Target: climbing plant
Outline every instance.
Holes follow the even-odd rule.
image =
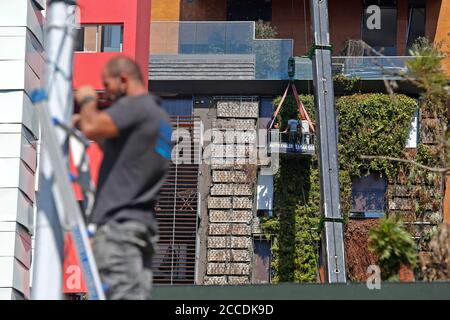
[[[319,227],[320,223],[319,211],[320,199],[320,189],[318,181],[318,172],[316,158],[304,159],[289,157],[281,157],[279,170],[274,178],[274,188],[275,192],[274,207],[277,217],[266,219],[262,224],[262,229],[268,237],[273,237],[273,244],[272,249],[273,257],[272,269],[274,274],[273,282],[308,282],[315,281],[317,274],[318,254],[317,254],[320,237]],[[288,118],[294,113],[298,118],[298,110],[294,97],[288,96],[280,113],[276,120],[282,130],[286,127]],[[303,94],[300,98],[311,118],[314,119],[314,105],[313,96]],[[282,97],[279,97],[273,101],[275,109]]]
[[[371,171],[379,172],[388,176],[396,175],[395,164],[385,160],[376,159],[364,162],[359,157],[364,154],[398,156],[403,154],[411,126],[412,119],[418,108],[417,102],[413,99],[404,95],[396,95],[394,100],[387,94],[357,94],[349,96],[344,96],[336,100],[336,105],[338,112],[339,134],[339,147],[338,151],[341,168],[345,169],[352,177]]]
[[[318,164],[315,156],[309,159],[281,155],[280,168],[275,178],[274,189],[275,189],[274,204],[275,217],[267,219],[262,224],[265,234],[273,238],[273,261],[272,266],[275,282],[308,282],[317,280],[318,252],[321,231],[320,202],[320,192]],[[362,175],[375,171],[393,178],[396,174],[395,164],[380,160],[368,162],[361,160],[359,156],[368,152],[385,155],[398,155],[403,152],[413,116],[418,107],[416,101],[403,95],[396,95],[395,101],[385,94],[356,94],[338,98],[336,103],[339,125],[339,152],[341,199],[341,209],[346,222],[351,205],[351,177]],[[299,115],[294,97],[287,97],[282,110],[276,120],[282,130],[286,127],[288,118],[293,114]],[[313,121],[315,117],[314,108],[314,99],[312,95],[302,95],[300,98]],[[274,102],[275,108],[281,98],[279,96]]]

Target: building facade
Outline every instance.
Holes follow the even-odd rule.
[[[32,249],[35,221],[34,217],[35,207],[35,189],[37,173],[37,143],[39,136],[38,116],[30,98],[31,91],[41,86],[43,73],[43,44],[44,40],[43,27],[44,18],[42,12],[46,1],[36,0],[0,1],[0,67],[1,71],[0,80],[0,174],[1,178],[0,186],[0,299],[22,299],[30,297],[30,276]]]
[[[273,114],[273,99],[281,95],[292,79],[300,93],[312,93],[312,63],[306,56],[312,43],[308,0],[79,0],[81,28],[77,38],[74,62],[74,90],[87,83],[102,92],[101,69],[107,60],[117,54],[126,54],[137,60],[148,79],[149,91],[160,95],[176,130],[173,163],[156,212],[160,227],[160,240],[154,263],[156,284],[241,284],[270,282],[271,243],[262,236],[258,217],[271,215],[273,210],[273,171],[266,151],[252,163],[253,155],[247,146],[252,144],[267,150],[271,146],[258,130],[265,129]],[[31,90],[42,85],[44,0],[0,1],[0,69],[8,71],[0,73],[0,169],[2,178],[0,189],[0,299],[29,298],[32,239],[34,222],[38,127],[37,116],[29,98]],[[386,75],[380,71],[380,65],[398,71],[404,70],[409,48],[417,37],[424,36],[435,42],[443,41],[444,50],[449,46],[450,2],[445,0],[346,0],[344,11],[342,1],[329,0],[330,35],[333,46],[333,72],[359,78],[361,92],[383,92]],[[390,32],[372,30],[364,23],[368,17],[367,8],[374,4],[380,6],[380,16]],[[354,190],[363,190],[368,184],[385,194],[386,188],[369,176],[366,181],[355,181]],[[277,31],[277,37],[259,36],[258,20],[269,22]],[[89,151],[95,180],[102,154],[94,144]],[[386,56],[375,59],[353,40],[362,40]],[[399,92],[415,97],[420,93],[416,88],[400,82]],[[449,178],[447,182],[444,217],[449,218]],[[295,73],[289,76],[288,61],[290,57],[294,57]],[[231,147],[226,143],[229,131],[238,143]],[[345,91],[337,86],[335,94],[340,95]],[[448,58],[445,66],[450,73]]]
[[[262,242],[257,217],[260,211],[272,211],[271,203],[261,208],[261,190],[273,192],[273,180],[261,164],[257,163],[255,177],[249,184],[243,166],[212,162],[230,152],[221,143],[225,129],[236,131],[265,128],[273,113],[272,99],[282,94],[290,80],[287,62],[290,56],[295,56],[295,72],[293,79],[298,90],[305,94],[312,93],[312,71],[310,58],[306,57],[312,43],[308,0],[261,0],[229,1],[177,0],[171,1],[153,0],[152,5],[150,45],[149,89],[165,98],[163,105],[173,116],[192,116],[201,120],[203,132],[211,131],[211,141],[201,141],[201,150],[211,149],[211,164],[200,164],[198,186],[199,227],[197,231],[196,284],[233,284],[270,282],[270,244]],[[449,44],[448,27],[450,5],[447,1],[433,0],[423,1],[409,0],[347,0],[343,11],[343,2],[329,0],[330,37],[333,48],[333,73],[360,79],[359,90],[363,93],[385,92],[384,79],[399,80],[392,74],[406,70],[406,62],[410,59],[408,51],[417,38],[425,37],[434,42],[443,42],[443,49],[447,50]],[[380,206],[375,210],[366,210],[362,203],[356,201],[353,211],[356,217],[373,218],[383,216],[388,209],[406,213],[412,208],[401,193],[392,193],[393,186],[373,175],[362,179],[354,179],[353,194],[361,194],[370,189],[371,194],[379,194]],[[382,30],[372,30],[365,23],[371,14],[366,11],[372,5],[378,5],[383,26]],[[258,39],[257,20],[269,22],[277,31],[277,38]],[[417,98],[420,91],[404,82],[400,82],[398,92]],[[413,132],[405,146],[413,153],[417,146],[419,134]],[[382,53],[383,57],[376,57],[358,44],[362,40],[376,50]],[[343,87],[335,86],[336,96],[345,94]],[[448,195],[444,201],[444,217],[448,215]],[[391,75],[386,75],[379,66],[394,71]],[[251,190],[242,190],[240,177],[244,183]],[[413,128],[418,128],[419,120],[414,118]],[[261,144],[263,139],[254,138]],[[447,58],[445,65],[449,71]]]

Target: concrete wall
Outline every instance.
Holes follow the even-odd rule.
[[[436,42],[443,42],[443,50],[449,54],[450,52],[450,1],[446,0],[427,0],[427,36]],[[450,57],[445,60],[444,66],[448,74],[450,74]]]
[[[272,25],[276,27],[280,38],[289,38],[294,39],[294,55],[305,55],[312,42],[311,33],[311,25],[309,1],[297,0],[274,0],[272,11]],[[346,9],[342,10],[343,3],[339,1],[329,1],[329,16],[331,43],[333,44],[335,54],[339,53],[345,41],[349,39],[360,39],[361,35],[361,21],[362,5],[360,0],[349,0],[345,2]]]
[[[180,21],[180,4],[182,0],[152,0],[151,13],[151,21]]]
[[[207,202],[208,215],[206,253],[206,267],[204,279],[204,284],[213,285],[218,284],[222,285],[227,284],[234,285],[251,283],[252,279],[253,263],[253,229],[255,213],[254,205],[256,176],[256,164],[252,165],[253,153],[250,148],[256,152],[256,120],[258,116],[258,102],[226,101],[217,101],[216,108],[216,115],[218,119],[212,122],[212,140],[205,150],[205,154],[210,156],[211,166],[203,169],[211,173],[210,187]],[[231,134],[241,135],[236,143],[230,143],[226,137]],[[236,132],[229,132],[230,129],[240,130]]]
[[[143,74],[147,74],[148,68],[149,37],[150,37],[149,25],[151,5],[151,0],[77,0],[80,7],[80,22],[83,24],[106,24],[111,23],[124,25],[123,44],[123,54],[127,55],[135,59],[140,66]],[[101,77],[101,71],[104,65],[109,59],[118,54],[113,52],[77,52],[74,58],[74,76],[73,83],[75,89],[83,85],[90,85],[99,90],[103,89]]]
[[[43,18],[41,10],[44,5],[42,1],[36,2],[29,0],[17,0],[13,1],[0,1],[0,71],[0,139],[0,299],[15,299],[28,298],[30,293],[30,278],[32,243],[32,235],[34,231],[35,181],[37,166],[37,140],[39,136],[38,119],[35,108],[29,98],[32,90],[39,88],[42,84],[43,54]]]

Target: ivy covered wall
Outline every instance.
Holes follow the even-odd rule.
[[[393,99],[387,94],[355,94],[337,98],[336,103],[339,126],[339,152],[341,195],[341,209],[346,221],[346,232],[354,232],[351,226],[358,221],[348,220],[348,214],[351,207],[351,177],[364,175],[374,172],[384,176],[388,184],[386,210],[388,214],[404,214],[406,219],[413,221],[422,220],[424,212],[430,213],[436,208],[421,208],[417,197],[425,191],[434,192],[433,196],[439,197],[439,180],[434,176],[425,181],[427,174],[417,174],[417,170],[406,164],[401,164],[384,160],[361,160],[360,155],[402,157],[406,155],[426,164],[433,159],[426,144],[422,144],[416,149],[405,153],[405,143],[408,137],[413,117],[418,108],[417,101],[404,95],[395,95]],[[317,280],[318,272],[318,250],[320,238],[320,193],[317,158],[314,156],[309,159],[287,154],[281,155],[280,168],[275,178],[274,217],[265,220],[262,225],[265,234],[273,238],[273,261],[272,265],[274,282],[313,282]],[[366,240],[361,243],[352,243],[346,245],[361,246],[356,250],[346,250],[352,254],[347,256],[347,266],[362,261],[369,263],[373,257],[362,257],[361,252],[369,256]],[[283,131],[289,115],[297,109],[294,98],[288,97],[277,120]],[[312,119],[314,119],[314,100],[312,95],[304,95],[300,97]],[[414,205],[399,211],[398,198],[406,199]],[[362,280],[360,275],[351,272],[357,269],[347,267],[349,280]],[[399,194],[399,190],[413,190],[409,192]],[[363,226],[373,226],[373,223],[364,223]],[[275,107],[280,98],[274,101]]]

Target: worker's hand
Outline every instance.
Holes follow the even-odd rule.
[[[75,95],[75,99],[78,104],[81,104],[85,98],[92,97],[96,100],[98,99],[97,93],[94,88],[93,88],[90,86],[82,86],[76,91]]]

